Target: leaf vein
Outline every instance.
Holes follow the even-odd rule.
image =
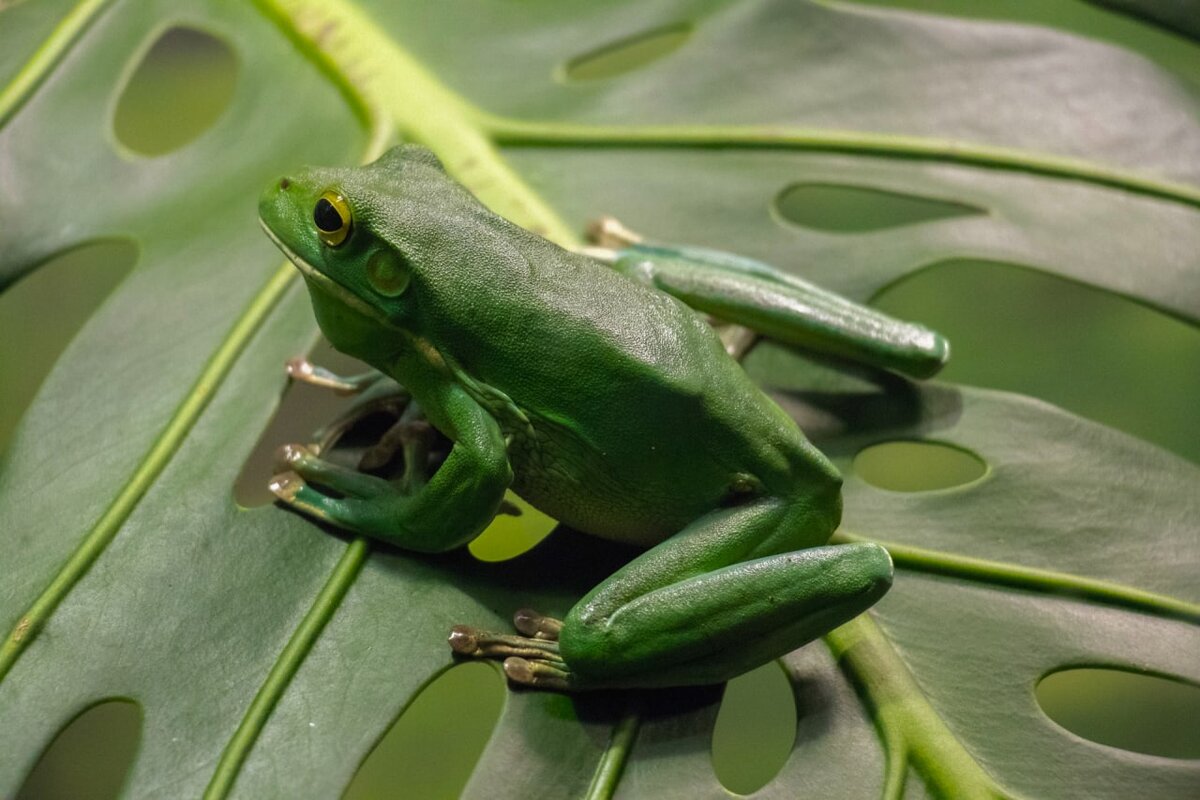
[[[498,144],[514,147],[561,146],[588,147],[723,148],[796,150],[943,162],[1073,180],[1200,208],[1200,187],[1107,167],[1084,159],[945,139],[884,134],[847,130],[829,130],[763,126],[595,126],[548,122],[529,122],[489,116],[482,119],[486,129]]]
[[[364,538],[358,537],[348,545],[327,581],[275,662],[218,761],[217,766],[203,797],[207,800],[219,800],[227,796],[235,781],[239,771],[267,720],[318,637],[339,606],[346,593],[358,575],[369,553],[369,546]]]
[[[887,549],[898,567],[916,571],[1051,594],[1067,595],[1124,607],[1165,617],[1200,623],[1200,605],[1177,598],[1146,591],[1120,584],[1067,573],[960,555],[871,539],[846,532],[839,532],[830,540],[837,543],[874,541]]]

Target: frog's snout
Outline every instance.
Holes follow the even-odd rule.
[[[296,202],[293,198],[294,192],[289,190],[296,188],[294,180],[289,176],[283,176],[267,184],[259,198],[258,209],[260,218],[279,233],[280,223],[284,218],[289,216],[288,208]]]
[[[260,209],[265,206],[278,201],[283,193],[290,194],[289,190],[295,185],[292,178],[285,175],[272,182],[268,183],[260,197]]]

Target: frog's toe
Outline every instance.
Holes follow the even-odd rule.
[[[519,631],[527,635],[498,634],[465,625],[455,625],[447,638],[451,648],[458,656],[502,660],[505,673],[513,683],[535,688],[558,691],[572,691],[579,688],[578,681],[561,657],[557,636],[562,624],[559,620],[542,615],[529,609],[521,609],[514,615],[514,622]]]
[[[339,395],[350,395],[359,394],[378,380],[379,373],[374,371],[360,375],[347,377],[341,376],[314,364],[302,355],[286,360],[285,365],[285,372],[291,380],[305,383],[322,388],[332,390]]]
[[[622,249],[641,242],[643,237],[627,228],[618,220],[614,216],[604,215],[590,222],[587,227],[586,232],[588,240],[600,247],[615,249]]]
[[[326,507],[329,499],[308,485],[305,479],[293,471],[285,471],[274,476],[269,483],[270,490],[285,504],[316,518],[329,522],[335,522]]]
[[[318,457],[316,445],[286,444],[277,450],[275,456],[279,473],[272,481],[271,488],[276,495],[293,506],[297,506],[299,500],[307,499],[310,503],[324,507],[327,512],[339,504],[314,489],[306,488],[305,482],[331,489],[349,500],[369,500],[379,498],[387,499],[398,492],[387,480],[365,474]],[[349,507],[342,507],[345,514],[355,514]],[[320,514],[324,520],[329,518]]]
[[[319,450],[319,445],[308,445],[289,443],[281,446],[274,452],[274,459],[275,469],[280,473],[296,471],[297,466],[302,466],[305,459],[317,458]]]
[[[274,475],[269,484],[270,491],[285,503],[291,504],[305,484],[304,480],[295,472],[288,470]]]
[[[566,692],[577,688],[571,672],[560,662],[554,662],[541,659],[528,659],[516,656],[505,658],[503,665],[506,676],[514,683],[535,688]]]
[[[314,372],[314,367],[305,356],[298,356],[288,359],[285,363],[285,371],[288,377],[305,382]]]
[[[493,633],[465,625],[455,625],[447,638],[451,648],[457,654],[469,657],[486,658],[507,658],[513,656],[562,662],[557,641],[548,639]]]
[[[516,629],[527,637],[557,641],[563,624],[561,620],[543,615],[532,609],[523,608],[515,612],[513,622]]]

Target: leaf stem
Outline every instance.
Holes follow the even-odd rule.
[[[358,575],[369,553],[369,545],[363,537],[353,540],[346,548],[326,583],[274,664],[220,758],[211,780],[203,796],[205,800],[220,800],[228,795],[240,769],[268,718],[321,632],[339,606],[347,591]]]
[[[320,63],[357,97],[359,105],[388,123],[388,130],[427,146],[439,156],[449,172],[495,212],[566,247],[577,244],[577,234],[509,167],[480,123],[488,117],[442,83],[350,0],[256,0],[259,6],[295,40],[303,42],[302,49]]]
[[[641,723],[640,703],[634,694],[629,701],[629,707],[614,729],[608,744],[598,764],[584,800],[609,800],[613,797],[630,754]]]
[[[902,759],[912,764],[935,796],[966,800],[998,798],[1007,796],[956,738],[929,703],[904,663],[896,653],[868,612],[826,635],[825,640],[842,667],[848,674],[866,703],[874,710],[874,718],[882,739],[888,746],[888,761],[885,791],[896,792],[903,787],[903,775],[895,760]]]
[[[909,754],[905,743],[895,736],[889,736],[884,731],[884,745],[886,761],[885,770],[885,780],[882,795],[883,800],[903,800],[904,791],[907,779]]]
[[[945,162],[1075,180],[1200,208],[1200,187],[1164,180],[1124,170],[1110,168],[1083,159],[945,139],[872,133],[859,131],[792,128],[777,126],[672,126],[597,126],[548,122],[527,122],[486,115],[480,122],[498,145],[534,147],[538,146],[774,149],[838,153]]]
[[[1200,624],[1200,605],[1169,596],[1154,593],[1115,583],[1054,571],[976,558],[876,540],[839,530],[830,541],[836,543],[873,541],[889,550],[897,566],[917,571],[1047,593],[1067,595],[1124,607]]]

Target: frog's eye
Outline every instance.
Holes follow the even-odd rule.
[[[339,193],[332,191],[325,191],[317,202],[313,211],[313,219],[321,238],[323,242],[332,247],[336,247],[344,242],[350,232],[352,217],[350,209],[344,198]]]

